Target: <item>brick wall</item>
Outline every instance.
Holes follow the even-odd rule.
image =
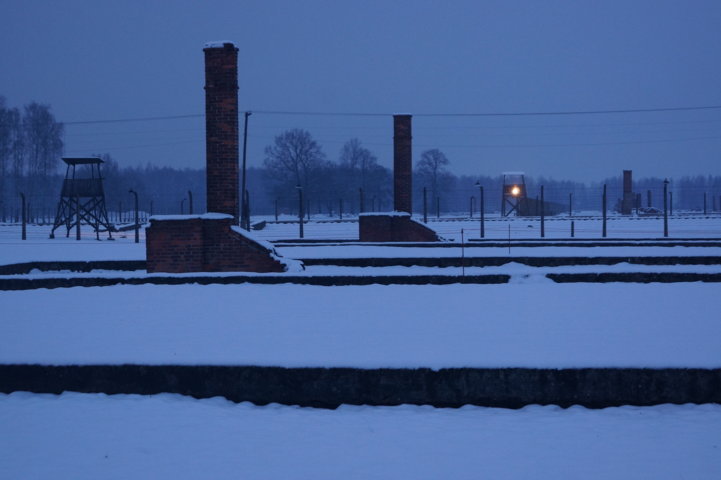
[[[411,115],[394,115],[394,168],[393,172],[394,184],[394,211],[412,213],[412,146],[411,123]]]
[[[237,225],[239,217],[239,193],[238,168],[239,149],[238,144],[237,55],[238,49],[231,43],[225,43],[221,45],[204,48],[205,62],[206,132],[206,171],[207,193],[207,211],[227,214],[233,216]]]
[[[437,234],[429,228],[411,219],[410,215],[394,215],[362,214],[359,218],[359,240],[365,242],[434,242],[439,240]]]
[[[188,217],[184,219],[162,220],[151,219],[151,225],[146,230],[147,271],[151,273],[158,272],[170,273],[247,271],[258,272],[283,272],[287,268],[274,255],[272,251],[237,232],[230,227],[234,220],[229,216],[225,218]]]

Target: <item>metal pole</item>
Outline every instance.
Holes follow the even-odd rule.
[[[484,205],[484,187],[480,185],[480,212],[481,234],[481,238],[485,238],[485,223],[484,214],[485,210]]]
[[[473,207],[475,199],[474,195],[470,197],[469,210],[470,214],[469,216],[471,220],[473,217]]]
[[[464,229],[461,229],[461,257],[462,275],[464,278],[465,274],[465,262],[464,241]]]
[[[129,193],[133,194],[134,198],[134,218],[135,226],[134,224],[135,236],[135,243],[139,243],[139,232],[138,199],[138,193],[131,189],[130,188]],[[192,201],[191,204],[192,206]]]
[[[664,196],[663,199],[664,213],[664,237],[668,237],[668,201],[667,195],[668,179],[664,179],[664,186],[663,192]]]
[[[603,223],[602,232],[602,236],[605,238],[607,235],[607,218],[606,213],[607,199],[607,186],[605,183],[603,187],[602,206]]]
[[[21,205],[22,217],[21,221],[22,223],[22,227],[21,236],[22,240],[27,240],[27,227],[26,229],[27,222],[26,201],[24,193],[19,193],[21,198],[22,206]]]
[[[303,224],[304,220],[303,205],[303,193],[302,188],[299,184],[297,187],[299,194],[299,209],[298,213],[299,223],[299,235],[301,239],[304,238]]]
[[[253,113],[247,110],[244,114],[244,133],[243,146],[242,169],[242,181],[241,192],[243,192],[241,207],[241,226],[247,230],[249,229],[249,221],[247,207],[245,195],[246,189],[246,155],[247,149],[248,127],[248,118]]]
[[[670,215],[673,215],[673,192],[669,192],[669,205]]]
[[[573,238],[575,235],[575,227],[574,223],[575,223],[572,219],[571,224],[571,237]]]
[[[440,217],[440,197],[437,196],[436,199],[436,207],[437,219],[441,218]]]
[[[189,190],[188,189],[189,208],[189,214],[192,215],[193,213],[193,196],[191,191]]]
[[[80,213],[80,209],[79,196],[76,196],[75,199],[76,221],[76,240],[80,240],[80,224],[81,220]]]
[[[540,193],[541,200],[540,198],[540,212],[541,232],[541,238],[545,238],[545,219],[544,196],[544,187],[542,184],[541,188]]]
[[[703,214],[706,215],[707,213],[707,195],[705,191],[703,194]]]
[[[278,219],[278,200],[276,197],[275,202],[275,220],[277,223]]]

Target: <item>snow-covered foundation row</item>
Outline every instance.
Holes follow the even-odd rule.
[[[719,286],[713,283],[637,284],[558,284],[544,278],[529,277],[513,283],[494,285],[415,285],[327,287],[296,285],[152,285],[17,291],[0,291],[0,363],[67,365],[77,364],[242,365],[294,367],[424,368],[609,368],[721,368],[721,324],[718,320]]]
[[[717,479],[721,466],[721,405],[700,405],[610,408],[602,410],[532,406],[519,410],[467,407],[452,410],[410,406],[390,407],[364,407],[344,406],[334,410],[236,404],[221,399],[197,400],[176,395],[138,396],[110,396],[66,393],[60,396],[19,393],[0,396],[0,461],[4,478],[70,478],[78,480],[146,478],[279,479],[455,479],[612,479],[651,478],[655,480],[690,478],[697,480]]]

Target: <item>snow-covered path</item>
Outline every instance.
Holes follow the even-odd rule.
[[[176,395],[139,396],[66,393],[60,396],[17,393],[0,396],[0,462],[3,478],[42,479],[214,479],[419,479],[587,479],[717,479],[721,466],[721,405],[664,405],[652,407],[623,407],[598,410],[533,406],[515,410],[469,407],[448,410],[414,406],[382,407],[343,406],[335,411],[276,406],[257,407],[249,404],[234,404],[222,399],[197,400]]]

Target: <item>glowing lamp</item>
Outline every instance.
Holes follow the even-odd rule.
[[[520,193],[520,189],[518,186],[514,185],[511,190],[511,194],[514,196],[518,196]]]

